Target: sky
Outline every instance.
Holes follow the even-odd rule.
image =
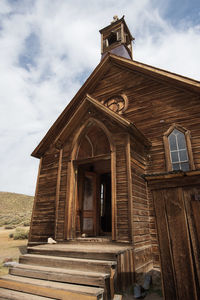
[[[138,61],[192,78],[200,81],[200,0],[72,0],[0,0],[0,161],[0,191],[14,192],[34,195],[38,168],[39,160],[29,156],[44,136],[50,127],[100,61],[100,29],[110,24],[114,15],[125,16],[126,23],[135,39],[133,47],[133,59]]]

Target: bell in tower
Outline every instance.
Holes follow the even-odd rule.
[[[114,16],[112,21],[111,24],[104,28],[100,30],[101,36],[101,51],[102,57],[100,58],[103,58],[107,52],[110,52],[116,55],[124,57],[130,59],[132,59],[132,40],[134,40],[130,32],[124,19],[124,15],[120,20],[117,16]]]

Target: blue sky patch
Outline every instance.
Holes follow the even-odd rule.
[[[33,32],[25,39],[25,46],[24,51],[19,57],[19,63],[21,67],[27,69],[25,70],[29,71],[31,67],[36,67],[37,65],[37,63],[36,63],[38,55],[40,51],[40,41],[37,35]]]
[[[194,25],[199,24],[200,20],[200,1],[198,0],[175,0],[177,1],[172,0],[168,0],[165,4],[165,9],[161,10],[161,15],[172,23],[172,25],[177,26],[188,23]]]

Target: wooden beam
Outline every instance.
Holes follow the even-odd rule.
[[[104,155],[99,155],[94,157],[90,157],[86,159],[79,159],[74,161],[74,165],[79,165],[83,164],[90,163],[103,160],[109,160],[111,159],[111,155],[107,155],[108,154]]]
[[[64,233],[65,231],[64,238],[64,239],[68,239],[72,238],[71,232],[72,228],[72,210],[73,192],[73,184],[74,176],[73,163],[74,162],[70,161],[68,163],[67,183],[66,204],[65,215]]]
[[[111,191],[112,199],[112,241],[117,240],[117,215],[116,198],[116,150],[111,152],[111,185],[112,193]]]
[[[59,209],[59,203],[60,189],[61,173],[62,163],[62,159],[63,149],[60,150],[59,159],[58,170],[57,181],[56,192],[56,196],[55,213],[55,223],[54,236],[56,240],[57,234],[57,228]]]
[[[127,181],[128,187],[127,185],[128,191],[128,201],[129,215],[128,213],[129,221],[130,232],[131,238],[132,243],[133,241],[134,232],[133,229],[133,207],[132,190],[132,182],[131,165],[131,159],[130,142],[130,137],[131,136],[127,135],[126,144],[126,161],[127,177]]]

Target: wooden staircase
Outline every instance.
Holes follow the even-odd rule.
[[[102,299],[107,300],[113,299],[116,291],[122,291],[125,286],[132,283],[133,279],[133,272],[131,272],[131,266],[133,263],[133,252],[131,246],[117,243],[106,243],[88,242],[84,243],[78,242],[70,242],[66,244],[42,245],[27,248],[28,253],[20,257],[19,264],[9,269],[9,275],[0,278],[0,299],[67,299],[71,300],[75,299],[84,300]]]

